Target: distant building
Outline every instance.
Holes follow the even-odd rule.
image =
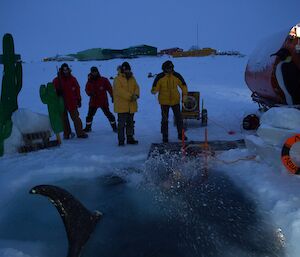
[[[204,56],[215,55],[217,51],[215,49],[209,48],[201,48],[203,49],[193,50],[186,51],[180,52],[175,52],[171,55],[174,57],[199,57]]]
[[[70,54],[65,56],[59,55],[53,56],[55,57],[44,58],[43,61],[71,61],[76,60],[80,61],[101,60],[107,60],[117,58],[135,58],[139,56],[157,56],[157,48],[152,46],[144,45],[137,45],[139,46],[135,46],[124,49],[120,49],[94,48],[85,50],[78,52],[75,54]]]
[[[243,57],[246,56],[242,54],[238,51],[217,51],[216,55],[225,55],[234,56]]]
[[[142,56],[144,55],[149,56],[157,56],[157,48],[152,46],[146,45],[136,45],[138,46],[134,46],[124,49],[123,48],[123,52],[124,58]]]
[[[159,52],[160,55],[166,54],[169,55],[173,55],[171,54],[176,53],[183,52],[183,49],[177,47],[173,47],[175,48],[164,49]]]
[[[75,57],[68,55],[57,55],[53,57],[49,57],[43,58],[42,62],[43,61],[45,62],[50,61],[75,61],[76,59]]]

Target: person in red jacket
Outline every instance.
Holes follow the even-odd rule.
[[[63,63],[60,68],[56,78],[53,81],[56,91],[58,95],[63,97],[65,106],[65,110],[63,115],[64,131],[64,139],[69,139],[75,136],[73,132],[72,134],[69,121],[68,114],[69,113],[71,118],[73,121],[76,133],[78,138],[86,138],[89,136],[82,130],[82,122],[79,116],[78,108],[82,107],[81,106],[81,102],[80,87],[78,83],[76,78],[71,74],[71,70],[67,63]]]
[[[108,79],[100,75],[99,71],[97,67],[91,67],[90,73],[89,73],[85,91],[90,98],[88,114],[86,118],[86,126],[84,130],[86,132],[90,132],[91,130],[93,118],[98,108],[101,108],[105,116],[107,117],[114,132],[118,132],[117,131],[116,121],[114,115],[110,112],[108,100],[107,95],[107,91],[111,97],[113,103],[113,98],[112,87]]]

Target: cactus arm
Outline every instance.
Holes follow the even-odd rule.
[[[41,85],[40,88],[40,92],[39,90],[40,96],[42,103],[47,104],[48,104],[48,98],[47,89],[45,85]]]
[[[21,62],[17,62],[16,65],[16,90],[17,96],[21,90],[22,86],[23,79],[22,78],[22,67]]]

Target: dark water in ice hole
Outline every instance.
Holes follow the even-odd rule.
[[[135,174],[143,180],[138,183],[132,183],[132,176],[124,175],[121,171],[91,179],[64,179],[52,184],[66,189],[84,204],[91,211],[97,209],[104,213],[104,217],[100,221],[82,253],[82,257],[198,257],[234,257],[285,256],[275,235],[275,228],[269,223],[268,218],[259,211],[256,203],[227,176],[222,172],[214,170],[209,170],[208,177],[204,176],[203,170],[199,162],[182,163],[175,159],[161,159],[146,161],[145,170],[126,169],[125,174]],[[40,244],[38,257],[66,256],[67,250],[67,240],[62,221],[53,205],[43,196],[28,195],[29,190],[33,185],[28,185],[28,188],[23,188],[16,193],[11,203],[6,207],[4,219],[0,221],[0,240],[20,240]],[[37,252],[24,246],[23,252],[36,257]]]

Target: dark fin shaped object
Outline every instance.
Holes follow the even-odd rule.
[[[102,213],[98,211],[92,213],[88,210],[76,199],[69,193],[65,190],[56,186],[46,185],[40,185],[32,188],[28,193],[35,194],[39,194],[48,197],[55,206],[59,213],[63,221],[66,231],[69,243],[68,253],[67,257],[79,257],[81,253],[83,246],[85,245],[94,229],[97,223],[102,216]]]

